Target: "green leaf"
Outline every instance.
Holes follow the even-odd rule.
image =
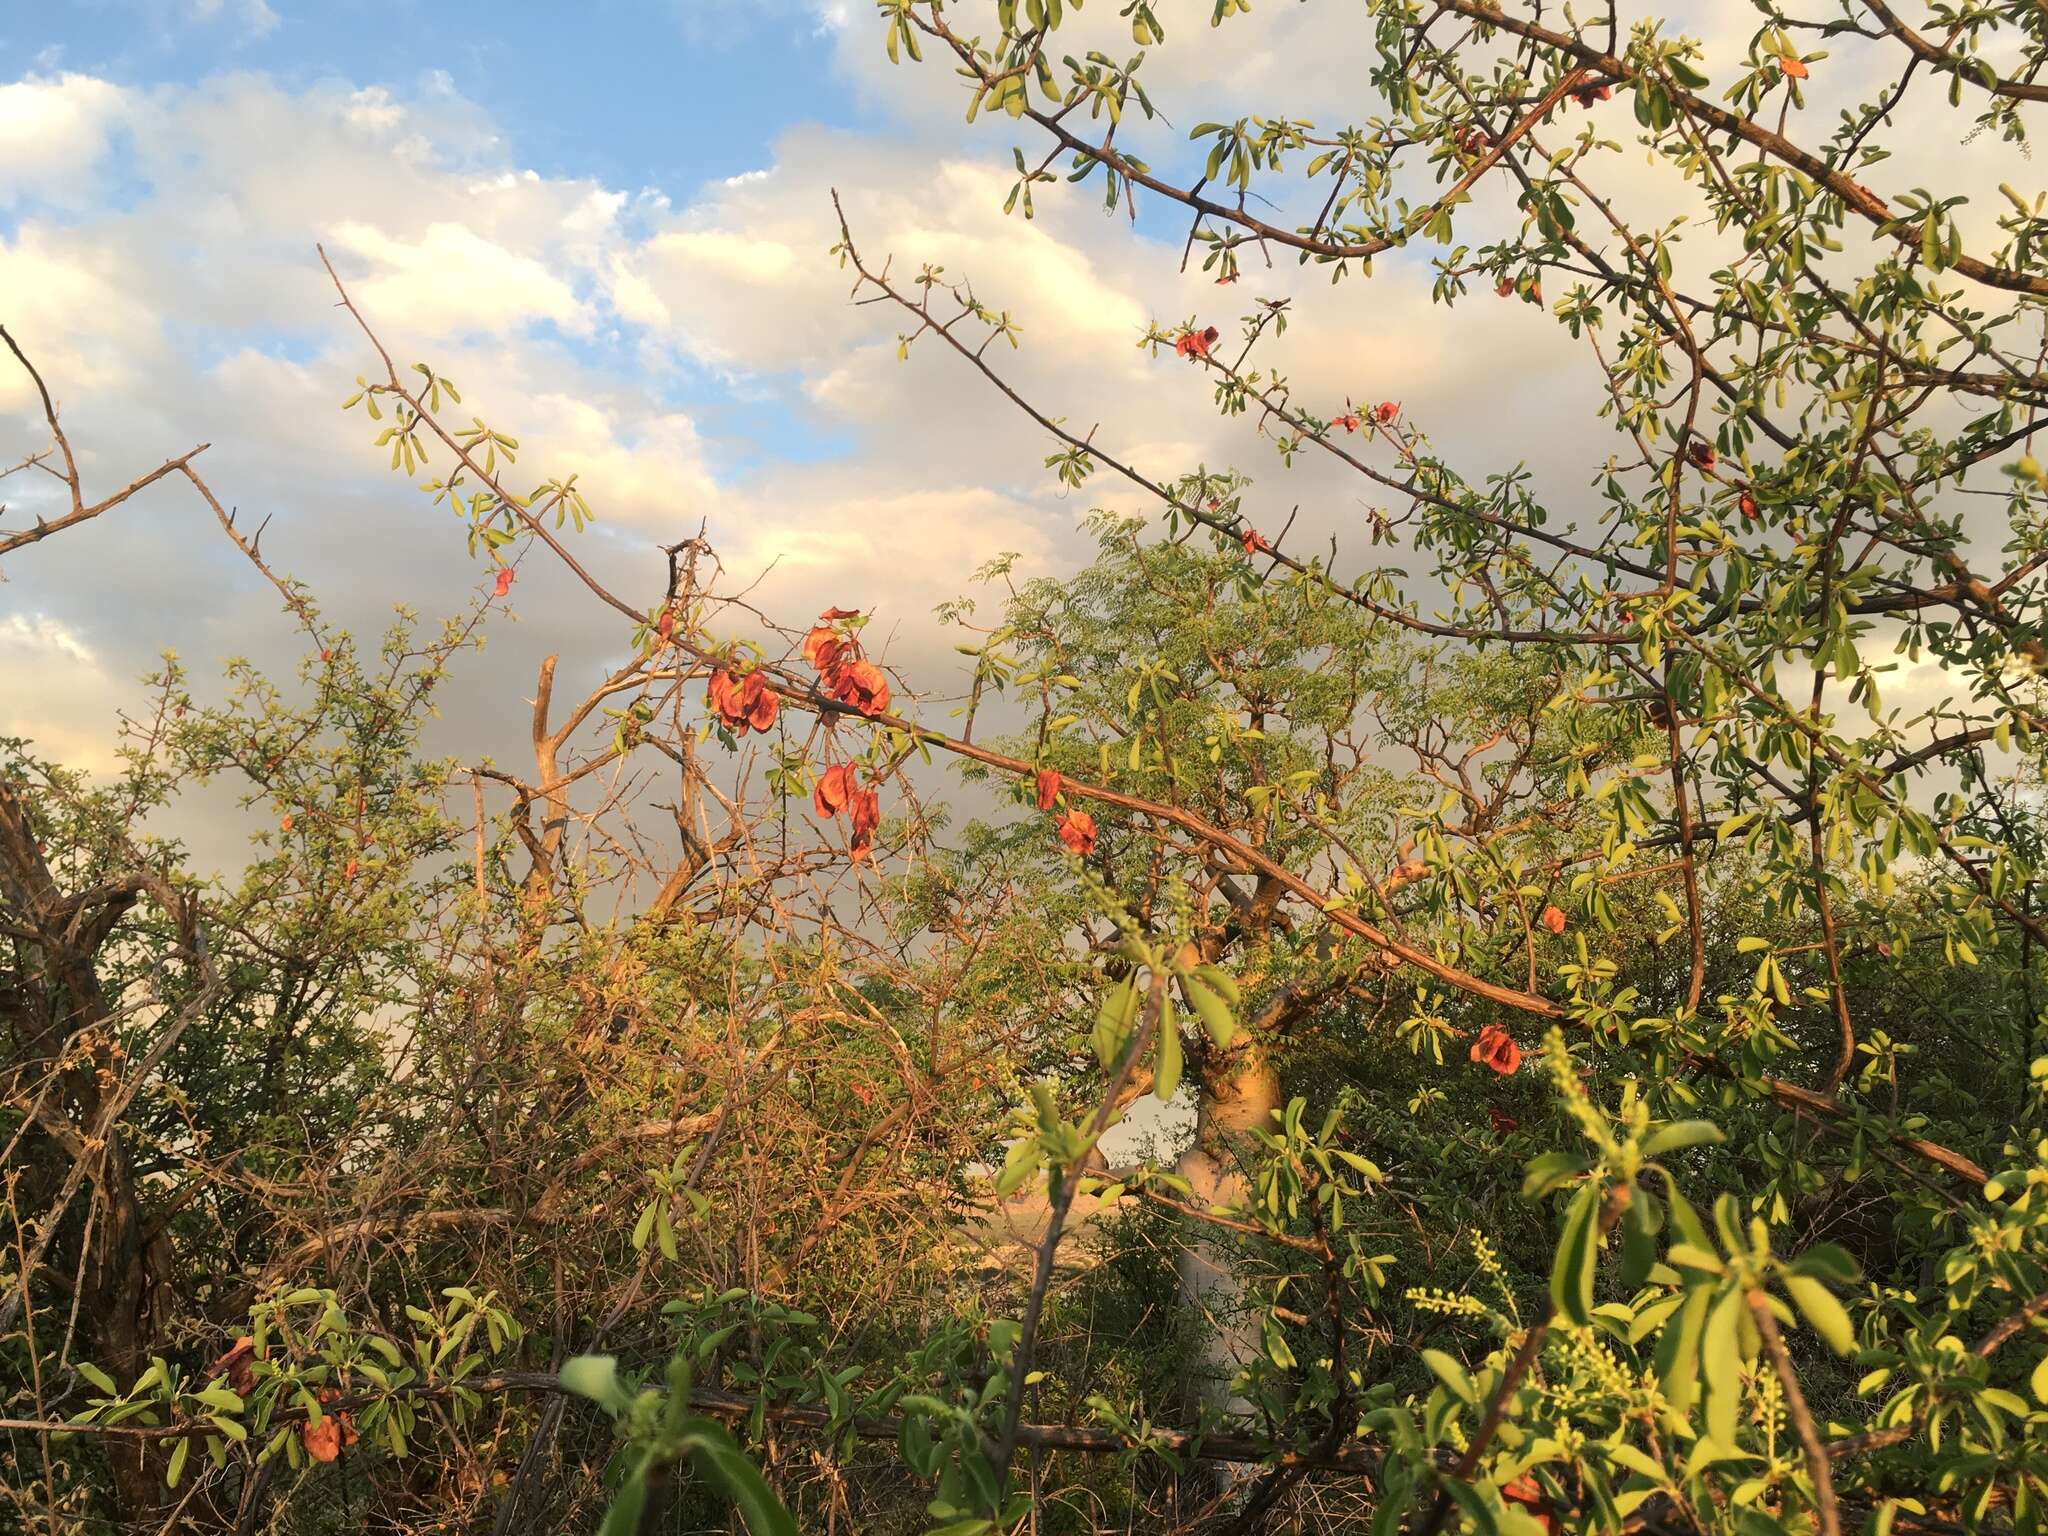
[[[564,1390],[589,1399],[615,1414],[624,1411],[631,1401],[618,1378],[615,1358],[608,1355],[582,1355],[565,1362],[559,1374],[560,1383]]]
[[[1798,1273],[1787,1273],[1783,1278],[1786,1289],[1799,1310],[1836,1354],[1845,1356],[1854,1352],[1856,1343],[1854,1327],[1843,1305],[1820,1281]]]
[[[1479,1400],[1477,1391],[1468,1373],[1460,1362],[1445,1352],[1431,1347],[1420,1351],[1422,1362],[1463,1402],[1476,1406]]]
[[[1704,1405],[1707,1433],[1715,1443],[1733,1449],[1742,1395],[1738,1333],[1739,1319],[1744,1303],[1739,1287],[1729,1286],[1709,1312],[1701,1338],[1701,1369],[1704,1385]]]
[[[690,1460],[695,1470],[736,1506],[752,1536],[797,1536],[797,1525],[750,1459],[742,1453],[728,1432],[714,1421],[700,1418],[689,1421],[692,1438]]]
[[[1567,1212],[1564,1230],[1555,1255],[1550,1280],[1550,1295],[1559,1314],[1577,1326],[1590,1322],[1598,1245],[1598,1186],[1589,1182],[1575,1195]]]
[[[1163,1101],[1171,1099],[1177,1089],[1183,1070],[1183,1048],[1172,1004],[1162,995],[1157,1032],[1154,1089],[1156,1096]]]
[[[1725,1133],[1715,1124],[1702,1120],[1689,1120],[1669,1123],[1652,1132],[1640,1146],[1643,1157],[1655,1157],[1667,1152],[1701,1144],[1718,1144],[1726,1141]]]

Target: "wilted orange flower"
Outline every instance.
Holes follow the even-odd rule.
[[[495,585],[495,595],[499,597],[506,595],[514,579],[514,573],[511,567],[501,567],[497,574]]]
[[[1191,359],[1207,358],[1210,349],[1220,337],[1218,327],[1211,326],[1201,331],[1190,330],[1182,334],[1174,344],[1177,355]]]
[[[748,729],[766,731],[774,725],[779,709],[779,698],[767,685],[762,673],[752,672],[741,679],[728,669],[722,669],[712,675],[707,686],[707,704],[719,716],[722,723],[737,734],[745,734]]]
[[[1512,279],[1504,277],[1497,282],[1495,291],[1498,296],[1505,297],[1513,296],[1515,289],[1515,285]]]
[[[253,1369],[254,1344],[250,1337],[245,1336],[237,1339],[236,1343],[213,1363],[208,1374],[215,1378],[225,1373],[231,1390],[246,1397],[256,1386]]]
[[[1331,426],[1335,428],[1341,427],[1346,433],[1355,433],[1361,424],[1361,418],[1355,413],[1348,412],[1332,419]]]
[[[1567,925],[1567,916],[1562,910],[1553,904],[1547,904],[1541,912],[1539,920],[1544,928],[1554,935],[1560,935]]]
[[[1713,445],[1703,439],[1694,439],[1688,446],[1688,456],[1694,464],[1703,470],[1710,471],[1715,467],[1718,459]]]
[[[821,819],[830,819],[846,806],[855,792],[856,787],[853,766],[842,763],[827,768],[820,776],[814,788],[813,802],[814,810]]]
[[[1521,1059],[1520,1048],[1500,1025],[1487,1025],[1481,1032],[1470,1051],[1470,1059],[1483,1064],[1501,1076],[1510,1075],[1518,1070]]]
[[[1248,526],[1242,532],[1242,545],[1247,556],[1270,551],[1271,547],[1257,530]]]
[[[822,673],[831,671],[836,660],[847,648],[847,642],[829,625],[819,624],[808,632],[803,643],[802,652],[807,662]]]
[[[848,618],[859,617],[860,610],[848,610],[832,607],[822,612],[819,616],[821,622],[829,623]]]
[[[1572,92],[1574,99],[1583,107],[1589,108],[1597,102],[1611,100],[1612,93],[1611,88],[1605,84],[1581,86]]]
[[[1498,1134],[1504,1136],[1512,1133],[1518,1129],[1519,1122],[1496,1106],[1488,1105],[1488,1111],[1491,1128]]]
[[[1049,811],[1053,808],[1062,788],[1062,777],[1056,770],[1039,769],[1036,776],[1036,804],[1039,811]]]
[[[849,801],[851,836],[849,850],[850,856],[856,860],[864,859],[871,850],[873,834],[879,824],[879,810],[878,797],[874,789],[854,789]]]
[[[1398,417],[1400,408],[1397,403],[1390,401],[1384,401],[1379,404],[1374,414],[1378,423],[1382,425],[1390,425],[1395,422]]]
[[[1786,55],[1778,59],[1779,67],[1786,76],[1796,79],[1807,79],[1809,74],[1807,65],[1800,59],[1794,56]]]
[[[1223,286],[1233,284],[1237,281],[1237,274],[1233,272],[1218,277],[1215,281],[1217,286]]]
[[[656,632],[661,641],[665,643],[672,639],[675,621],[675,615],[672,609],[664,609],[660,615],[655,626]]]
[[[1070,808],[1059,824],[1057,830],[1060,840],[1074,853],[1083,857],[1092,852],[1098,832],[1092,815],[1078,809]]]
[[[881,671],[872,663],[863,659],[842,662],[825,680],[828,693],[835,700],[867,716],[877,716],[887,711],[890,701],[890,688]]]

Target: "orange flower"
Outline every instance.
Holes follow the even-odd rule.
[[[1758,505],[1751,493],[1744,491],[1738,499],[1738,509],[1742,517],[1747,520],[1755,520],[1759,515]]]
[[[820,776],[814,789],[813,804],[815,813],[822,819],[830,819],[848,804],[857,789],[852,765],[843,763],[831,766]]]
[[[1092,816],[1082,810],[1070,808],[1058,825],[1057,832],[1061,841],[1076,854],[1084,857],[1094,849],[1098,830]]]
[[[358,860],[352,857],[346,861],[343,873],[345,880],[353,880],[358,870]]]
[[[1807,65],[1800,59],[1794,56],[1787,55],[1778,59],[1779,67],[1786,76],[1796,79],[1807,79],[1809,74]]]
[[[821,622],[828,623],[859,616],[861,610],[848,610],[832,607],[822,612],[819,616]]]
[[[321,659],[324,664],[332,661],[332,652],[331,648],[323,648],[321,655]]]
[[[837,659],[847,648],[847,642],[829,625],[819,624],[808,632],[803,643],[802,652],[806,660],[821,673],[829,673]]]
[[[1249,556],[1271,551],[1271,546],[1255,528],[1247,526],[1243,531],[1241,540],[1245,554]]]
[[[1515,291],[1515,285],[1512,279],[1504,277],[1497,282],[1495,292],[1499,297],[1511,297]]]
[[[1486,1025],[1470,1050],[1470,1059],[1483,1064],[1501,1076],[1511,1075],[1518,1070],[1521,1059],[1521,1049],[1501,1026]]]
[[[871,851],[873,834],[879,824],[878,796],[873,789],[855,789],[849,801],[851,833],[849,855],[856,860],[864,859]]]
[[[1036,776],[1036,804],[1039,811],[1051,811],[1061,791],[1062,777],[1056,770],[1039,769]]]
[[[675,621],[675,615],[673,609],[664,609],[657,620],[655,627],[657,635],[664,644],[672,639]]]
[[[838,702],[871,717],[886,713],[890,702],[890,690],[882,673],[872,662],[862,659],[844,662],[826,680],[828,694]]]
[[[1237,280],[1237,273],[1229,273],[1218,277],[1215,281],[1216,285],[1223,286],[1234,284]]]
[[[742,679],[728,669],[722,669],[712,675],[707,685],[707,704],[718,716],[722,724],[737,734],[745,734],[749,729],[765,731],[773,726],[779,711],[779,696],[769,688],[762,673],[752,671]]]
[[[495,596],[502,597],[506,595],[514,580],[514,573],[511,567],[503,567],[498,570],[495,585]]]
[[[1398,417],[1400,407],[1397,403],[1389,401],[1383,401],[1377,408],[1374,414],[1378,423],[1382,425],[1392,425]]]
[[[1346,433],[1355,433],[1361,424],[1361,418],[1355,413],[1348,412],[1333,418],[1331,424],[1332,428],[1341,427]]]
[[[294,818],[291,813],[287,813],[281,818],[280,827],[281,832],[289,833],[292,829],[294,822]]]
[[[1534,1476],[1526,1472],[1500,1489],[1503,1502],[1524,1506],[1542,1524],[1547,1536],[1557,1536],[1560,1526],[1558,1518]]]
[[[1199,332],[1191,329],[1181,335],[1175,343],[1176,354],[1189,359],[1206,359],[1211,348],[1219,338],[1220,333],[1217,327],[1211,326]]]
[[[1544,928],[1554,935],[1561,935],[1567,925],[1567,916],[1562,910],[1553,904],[1547,904],[1540,913],[1539,920]]]
[[[353,1445],[359,1440],[348,1412],[323,1413],[318,1425],[308,1422],[301,1426],[302,1443],[312,1460],[326,1463],[335,1461],[343,1447]],[[339,1398],[335,1388],[320,1388],[318,1395],[323,1405]]]
[[[1581,86],[1572,92],[1574,99],[1583,107],[1589,108],[1597,102],[1610,100],[1612,95],[1611,88],[1605,84]]]

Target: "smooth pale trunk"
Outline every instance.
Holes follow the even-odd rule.
[[[1280,1094],[1277,1078],[1254,1037],[1247,1031],[1229,1051],[1207,1051],[1201,1072],[1194,1139],[1176,1162],[1176,1171],[1191,1187],[1190,1203],[1200,1208],[1245,1203],[1251,1187],[1240,1169],[1244,1145],[1252,1128],[1267,1126]],[[1204,1342],[1190,1386],[1192,1398],[1218,1413],[1248,1413],[1250,1405],[1230,1391],[1234,1375],[1260,1348],[1260,1329],[1244,1306],[1241,1283],[1233,1267],[1228,1234],[1190,1219],[1178,1266],[1182,1301],[1200,1312]]]

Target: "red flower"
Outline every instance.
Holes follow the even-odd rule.
[[[1484,1027],[1470,1051],[1470,1059],[1483,1064],[1501,1076],[1511,1075],[1518,1070],[1521,1059],[1521,1049],[1501,1026],[1489,1025]]]
[[[1347,412],[1332,419],[1331,427],[1341,427],[1346,433],[1356,433],[1361,423],[1360,417],[1354,413]]]
[[[1504,1136],[1511,1134],[1518,1129],[1519,1122],[1496,1106],[1488,1105],[1488,1111],[1491,1128],[1498,1134]]]
[[[1190,359],[1206,359],[1211,348],[1219,338],[1220,333],[1217,327],[1211,326],[1201,331],[1190,330],[1182,334],[1175,343],[1175,354]]]
[[[1097,829],[1093,817],[1084,811],[1070,808],[1056,829],[1060,840],[1074,853],[1084,857],[1093,850],[1097,836]]]
[[[1375,418],[1380,425],[1392,425],[1398,417],[1400,407],[1396,402],[1384,401],[1375,409]]]
[[[826,679],[827,693],[836,701],[868,716],[876,716],[886,712],[890,702],[889,686],[881,671],[873,663],[862,659],[841,662]]]
[[[837,660],[848,648],[848,644],[831,626],[820,624],[808,632],[803,643],[802,652],[806,660],[821,673],[829,673]]]
[[[820,776],[814,788],[813,805],[815,813],[822,819],[831,819],[850,802],[857,789],[853,766],[842,763],[827,768]]]
[[[514,571],[509,567],[501,567],[497,574],[495,585],[495,595],[500,598],[506,595],[514,580]]]
[[[1554,935],[1561,935],[1567,925],[1567,916],[1562,910],[1553,904],[1548,904],[1542,910],[1539,920],[1544,928]]]
[[[1712,471],[1717,463],[1717,456],[1714,447],[1703,439],[1694,439],[1688,446],[1687,452],[1691,462],[1704,471]]]
[[[1589,108],[1597,102],[1610,100],[1612,95],[1611,88],[1605,84],[1581,86],[1572,92],[1574,99],[1583,107]]]
[[[856,860],[864,859],[871,850],[873,834],[879,824],[879,810],[877,793],[872,789],[855,789],[852,794],[849,803],[851,825],[850,856]]]
[[[1246,555],[1250,556],[1271,551],[1271,546],[1255,528],[1247,526],[1242,532],[1242,544]]]
[[[1053,808],[1062,788],[1062,777],[1056,770],[1039,769],[1036,776],[1036,802],[1038,811],[1049,811]]]
[[[1786,76],[1796,79],[1807,79],[1809,73],[1807,65],[1797,57],[1787,55],[1778,59],[1779,67]]]

